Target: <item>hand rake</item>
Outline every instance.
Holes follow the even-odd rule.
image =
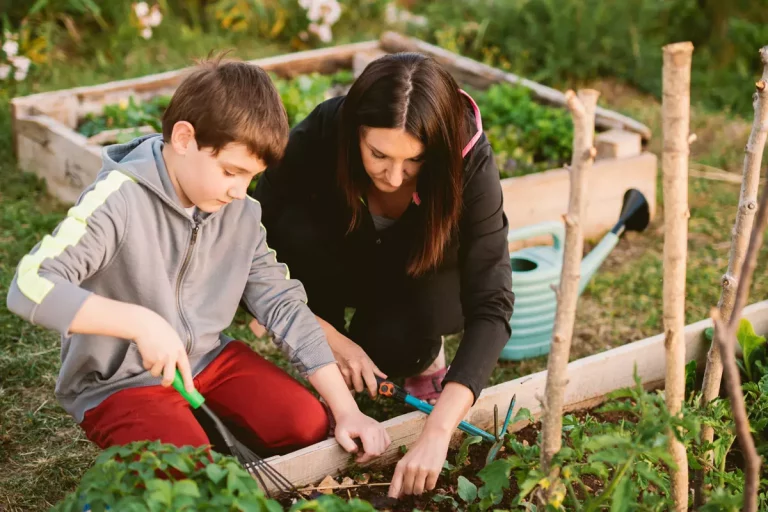
[[[186,391],[181,374],[177,369],[173,383],[173,387],[186,399],[193,408],[203,410],[214,424],[217,430],[222,437],[231,453],[249,473],[257,479],[263,491],[270,497],[272,496],[265,482],[265,477],[278,491],[278,495],[287,494],[303,499],[294,485],[285,477],[263,459],[237,440],[210,408],[205,403],[205,398],[195,389],[191,394]]]

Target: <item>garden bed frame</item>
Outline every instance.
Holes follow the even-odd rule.
[[[571,362],[568,366],[568,383],[564,396],[565,411],[585,410],[603,403],[610,392],[635,385],[635,372],[646,389],[663,389],[665,374],[665,358],[664,333]],[[298,486],[318,484],[326,475],[336,476],[352,466],[353,460],[332,438],[292,453],[269,459],[270,464]],[[493,411],[495,404],[503,414],[508,406],[513,394],[517,397],[515,410],[527,407],[537,419],[541,412],[540,397],[544,396],[547,372],[543,371],[486,388],[464,419],[490,432],[493,421]],[[400,445],[410,447],[419,437],[427,416],[420,412],[411,412],[383,422],[392,440],[389,449],[370,466],[375,467],[387,466],[400,458]],[[698,369],[703,372],[709,346],[704,335],[705,329],[713,325],[708,318],[685,327],[686,363],[696,359]],[[747,306],[741,315],[752,323],[757,333],[768,332],[768,300]],[[525,422],[510,426],[510,431],[514,432],[526,426]],[[457,430],[453,440],[455,444],[463,435]]]
[[[105,105],[117,103],[132,96],[141,101],[160,95],[171,95],[189,70],[183,69],[144,77],[15,98],[11,101],[14,148],[20,167],[44,178],[50,193],[66,203],[74,203],[82,190],[92,182],[101,166],[102,135],[89,139],[75,131],[79,121],[89,114],[101,114]],[[624,193],[629,188],[638,188],[648,199],[652,218],[655,214],[657,159],[653,153],[642,151],[642,144],[652,137],[648,127],[630,118],[606,109],[597,108],[596,126],[606,131],[597,135],[598,158],[587,178],[586,216],[583,234],[588,238],[598,238],[610,229],[618,218]],[[483,64],[413,38],[387,31],[377,40],[282,55],[249,61],[284,78],[312,72],[333,73],[342,69],[360,69],[372,59],[385,52],[416,51],[431,55],[449,70],[460,83],[483,89],[495,83],[506,82],[528,88],[537,100],[564,108],[565,100],[562,92]],[[511,229],[543,221],[558,220],[567,210],[569,186],[568,171],[559,168],[525,176],[502,179],[504,206]]]

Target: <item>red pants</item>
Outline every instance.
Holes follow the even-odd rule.
[[[238,439],[262,456],[286,453],[326,439],[329,432],[329,419],[325,408],[308,390],[282,370],[258,355],[242,342],[236,341],[230,343],[194,380],[195,387],[206,399],[206,403]],[[217,451],[228,452],[220,443],[212,423],[206,422],[205,413],[193,412],[186,400],[171,387],[151,386],[122,390],[110,396],[95,408],[87,411],[81,426],[89,439],[102,448],[145,440],[154,440],[179,446],[189,445],[198,446],[212,444]]]

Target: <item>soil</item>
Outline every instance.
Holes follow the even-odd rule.
[[[359,498],[368,501],[378,510],[396,512],[410,512],[416,509],[423,511],[452,511],[456,508],[450,500],[439,502],[433,501],[433,497],[441,495],[453,497],[457,502],[461,502],[455,482],[460,474],[480,488],[484,484],[476,475],[484,466],[489,447],[487,443],[469,446],[469,458],[464,468],[449,476],[445,472],[441,473],[434,491],[418,496],[406,496],[399,500],[387,497],[388,486],[362,486],[354,488],[337,490],[333,493],[345,499]],[[362,476],[369,477],[368,483],[387,483],[391,481],[394,471],[394,465],[381,470],[365,473],[348,473],[337,478],[338,483],[345,477],[351,477],[358,484]],[[583,410],[570,413],[582,421],[589,415],[603,422],[618,423],[622,420],[633,421],[631,416],[617,412],[599,413],[594,410]],[[541,429],[541,422],[536,422],[514,433],[515,439],[530,446],[539,443],[539,436]],[[517,495],[519,490],[516,481],[512,478],[501,502],[493,509],[504,509],[509,507],[513,498]],[[602,492],[604,483],[596,477],[587,474],[581,479],[587,488],[596,493]],[[450,449],[447,460],[451,462],[456,458],[457,449]],[[505,447],[501,447],[497,459],[506,459]],[[287,507],[291,504],[291,499],[283,499],[280,504]],[[582,490],[576,490],[578,496]]]

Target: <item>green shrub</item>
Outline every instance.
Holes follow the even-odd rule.
[[[234,458],[221,455],[202,447],[188,447],[178,448],[172,445],[144,441],[110,448],[102,453],[83,477],[77,489],[53,509],[58,512],[81,512],[89,507],[93,512],[100,512],[107,509],[123,511],[200,510],[228,510],[279,511],[283,508],[275,501],[266,498],[251,475],[244,470]]]
[[[444,47],[511,70],[534,80],[558,86],[608,76],[617,77],[660,97],[661,89],[662,45],[690,39],[695,45],[692,73],[692,99],[714,109],[724,109],[751,116],[751,94],[754,82],[762,70],[757,50],[768,42],[768,11],[761,2],[706,0],[625,0],[621,2],[608,2],[604,0],[480,0],[472,2],[421,2],[418,7],[428,16],[429,26],[418,34]]]

